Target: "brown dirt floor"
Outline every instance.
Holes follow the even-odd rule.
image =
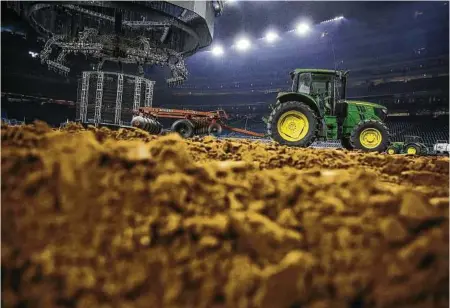
[[[449,291],[449,158],[396,156],[350,152],[343,150],[301,149],[249,141],[217,140],[211,137],[184,140],[176,135],[156,137],[139,130],[84,129],[74,124],[62,130],[53,130],[42,123],[19,127],[1,126],[2,298],[3,307],[225,307],[229,308],[258,307],[317,307],[448,307]]]

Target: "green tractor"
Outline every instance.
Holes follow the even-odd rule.
[[[277,96],[277,102],[270,115],[267,122],[268,135],[277,142],[285,145],[301,147],[306,147],[310,145],[316,140],[340,140],[345,149],[357,149],[365,151],[371,151],[384,152],[390,144],[390,135],[387,127],[383,122],[387,115],[387,108],[377,104],[367,102],[346,100],[346,84],[348,71],[344,71],[317,69],[297,69],[290,73],[292,82],[292,92],[280,92]]]
[[[419,136],[405,136],[405,142],[392,142],[389,146],[386,151],[389,154],[400,154],[421,155],[426,155],[428,152],[428,148],[423,142],[422,138]]]

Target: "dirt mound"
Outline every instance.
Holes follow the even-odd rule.
[[[335,307],[448,307],[448,208],[449,158],[408,157],[358,153],[336,150],[298,149],[250,141],[219,140],[209,137],[185,140],[175,135],[154,137],[138,129],[113,131],[70,125],[62,130],[52,130],[42,123],[19,127],[2,126],[2,303],[7,307]]]

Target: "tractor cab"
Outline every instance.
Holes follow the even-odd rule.
[[[340,71],[326,70],[305,70],[299,69],[291,72],[292,84],[292,92],[305,94],[310,96],[318,103],[319,107],[324,114],[335,115],[336,103],[345,99],[346,82],[348,71],[344,72]]]
[[[404,136],[405,142],[406,143],[423,143],[423,141],[422,137],[418,136]]]

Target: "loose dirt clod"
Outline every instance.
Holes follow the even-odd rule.
[[[448,307],[448,242],[449,158],[392,156],[332,150],[301,149],[244,140],[223,140],[209,137],[184,140],[176,135],[152,136],[138,129],[114,131],[70,124],[63,130],[54,130],[42,123],[24,126],[2,126],[2,196],[2,304],[6,307],[306,307]]]

